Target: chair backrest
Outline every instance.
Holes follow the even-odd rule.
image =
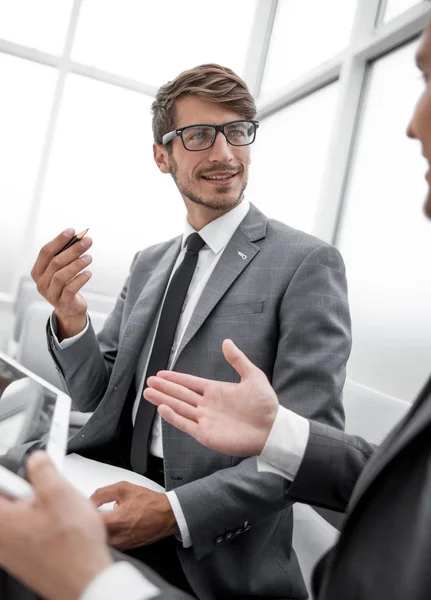
[[[52,312],[52,307],[46,302],[37,301],[32,303],[28,306],[23,319],[21,334],[18,342],[16,359],[21,364],[62,390],[63,387],[52,358],[47,348],[46,333],[46,324]],[[97,333],[101,330],[108,315],[104,313],[89,311],[89,313],[94,330]]]
[[[397,424],[410,408],[411,404],[405,401],[392,396],[387,395],[357,383],[351,380],[346,380],[343,394],[344,398],[343,402],[346,416],[346,422],[345,431],[350,434],[359,435],[371,443],[380,444],[392,428]]]
[[[13,308],[15,318],[12,338],[16,343],[20,339],[24,318],[29,305],[35,302],[42,302],[48,304],[38,292],[35,284],[29,276],[22,276],[19,283]],[[89,312],[105,313],[108,314],[113,310],[116,301],[115,297],[105,295],[92,292],[88,292],[84,290],[83,295],[87,302]]]

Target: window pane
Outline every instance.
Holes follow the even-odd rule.
[[[203,63],[215,62],[229,67],[241,75],[243,71],[257,0],[219,0],[216,6],[197,0],[165,0],[161,2],[143,2],[139,0],[86,0],[82,7],[72,57],[78,61],[158,86],[173,78],[182,71]]]
[[[75,75],[69,75],[66,81],[64,96],[45,186],[42,207],[37,226],[35,254],[42,245],[69,225],[79,231],[89,227],[89,234],[94,240],[94,248],[90,249],[94,260],[92,267],[93,277],[86,289],[114,295],[119,294],[134,255],[139,249],[170,238],[181,232],[184,212],[183,203],[169,175],[162,175],[153,160],[150,106],[151,99],[141,94]]]
[[[54,54],[62,53],[67,33],[73,0],[0,0],[0,38],[1,38],[46,52]]]
[[[420,3],[419,0],[388,0],[387,3],[384,20],[386,22],[392,19],[408,9],[413,6]]]
[[[0,292],[11,293],[16,264],[22,250],[23,236],[26,225],[25,219],[30,206],[46,131],[56,80],[57,70],[0,53],[0,84],[1,88],[0,101],[0,163],[2,167],[0,173],[0,195],[2,208],[6,211],[0,221],[0,254],[3,258],[0,262]]]
[[[277,91],[291,81],[327,60],[345,48],[349,39],[355,11],[357,0],[328,0],[324,2],[320,0],[279,0],[262,84],[261,97]]]
[[[423,85],[414,66],[414,52],[417,46],[415,42],[377,61],[372,68],[343,216],[339,246],[346,262],[353,323],[353,351],[349,366],[349,375],[353,380],[384,393],[409,400],[413,398],[429,373],[431,350],[431,323],[428,309],[431,305],[431,278],[429,264],[431,253],[431,225],[422,213],[426,189],[424,175],[427,169],[418,144],[406,138],[406,128]]]
[[[327,153],[337,99],[338,84],[334,83],[263,120],[257,132],[256,140],[252,147],[252,161],[250,169],[250,183],[246,196],[266,214],[299,229],[311,232],[319,196],[322,177],[327,158]]]

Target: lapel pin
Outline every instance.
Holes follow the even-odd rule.
[[[237,251],[238,255],[244,260],[247,259],[247,256],[241,252],[239,251]]]

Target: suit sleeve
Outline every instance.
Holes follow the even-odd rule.
[[[298,472],[289,490],[289,496],[292,501],[298,501],[342,512],[346,510],[350,498],[357,481],[370,457],[377,448],[360,437],[347,434],[334,428],[314,422],[310,422],[310,435],[305,454]]]
[[[47,324],[47,334],[48,348],[64,385],[73,401],[74,408],[86,412],[95,410],[105,394],[114,363],[118,352],[120,329],[123,318],[124,307],[130,276],[126,282],[112,312],[108,317],[101,332],[96,336],[90,320],[89,328],[76,342],[64,349],[59,349],[52,334],[50,319]],[[52,315],[52,323],[55,330],[56,324],[55,315]]]
[[[306,256],[289,283],[281,302],[278,315],[279,322],[277,348],[271,381],[282,405],[305,417],[336,428],[343,427],[342,389],[345,379],[345,368],[351,346],[350,320],[344,264],[339,252],[331,246],[320,246]],[[291,501],[287,495],[291,484],[277,475],[257,471],[256,457],[243,460],[236,466],[216,472],[206,477],[175,489],[189,528],[194,552],[197,559],[216,549],[218,538],[227,532],[243,530],[286,508]],[[197,505],[205,507],[205,510],[196,510]]]

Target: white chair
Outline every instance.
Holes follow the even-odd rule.
[[[46,324],[52,312],[52,307],[46,302],[37,301],[30,304],[25,313],[23,320],[21,334],[18,341],[17,354],[17,361],[24,366],[55,386],[62,389],[62,383],[55,367],[54,362],[47,348],[46,335]],[[97,334],[101,329],[108,315],[100,312],[89,311],[92,325]]]
[[[15,358],[17,355],[17,348],[27,309],[33,302],[41,302],[49,305],[41,296],[38,292],[35,284],[29,276],[24,275],[20,279],[13,308],[14,318],[14,324],[12,336],[8,344],[8,354]],[[115,297],[84,291],[83,294],[87,302],[89,312],[109,314],[113,309],[116,301]]]
[[[48,319],[52,312],[52,307],[46,302],[37,301],[30,304],[27,309],[23,320],[21,334],[18,341],[16,358],[18,362],[50,383],[60,389],[64,388],[54,364],[54,362],[47,348],[46,333],[46,324]],[[75,430],[85,424],[91,415],[91,413],[83,413],[73,410],[70,417],[70,426]],[[101,329],[108,315],[100,312],[89,311],[92,325],[97,334]]]
[[[403,400],[379,392],[350,380],[346,380],[343,403],[345,408],[346,420],[345,431],[350,434],[359,435],[371,443],[380,444],[392,428],[397,424],[410,408],[411,404]]]
[[[389,432],[405,414],[411,406],[408,402],[381,393],[347,379],[344,389],[344,405],[346,416],[346,432],[355,435],[359,435],[371,443],[379,444]],[[297,502],[293,507],[294,519],[293,546],[297,554],[299,563],[312,600],[311,587],[311,575],[316,564],[319,560],[336,542],[338,535],[338,530],[311,507]]]

